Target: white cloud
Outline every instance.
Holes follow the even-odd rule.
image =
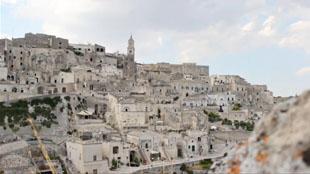
[[[254,30],[255,28],[256,23],[254,21],[250,21],[250,22],[246,24],[242,27],[242,31],[246,32],[250,32]]]
[[[310,28],[310,20],[308,21],[299,21],[290,25],[288,35],[284,37],[283,38],[280,42],[280,45],[284,47],[295,48],[300,48],[304,49],[307,53],[310,53],[310,32],[309,34]]]
[[[304,67],[300,69],[296,72],[296,75],[301,76],[310,75],[310,67]]]
[[[161,57],[165,62],[169,55],[164,52],[155,53],[163,47],[171,49],[181,61],[197,61],[227,53],[233,53],[256,48],[269,46],[298,47],[310,51],[310,44],[308,23],[297,23],[290,26],[287,22],[298,19],[305,22],[310,20],[310,14],[307,6],[292,0],[284,0],[271,5],[264,0],[231,0],[225,3],[215,0],[172,0],[166,1],[150,0],[146,1],[142,0],[126,1],[118,0],[28,0],[19,5],[16,12],[19,17],[42,21],[42,28],[43,32],[67,38],[72,42],[86,43],[91,42],[97,42],[106,46],[108,51],[125,51],[127,38],[132,34],[136,40],[137,53],[138,59],[149,58],[155,56]]]
[[[259,34],[266,36],[270,36],[274,35],[276,31],[275,32],[274,26],[276,22],[275,16],[270,16],[264,21],[262,30],[260,30]]]

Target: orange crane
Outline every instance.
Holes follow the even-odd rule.
[[[33,134],[36,138],[38,142],[39,146],[40,149],[44,157],[47,162],[50,169],[52,173],[53,174],[57,174],[56,170],[52,162],[51,161],[45,146],[44,146],[36,128],[36,127],[33,122],[33,119],[29,117],[27,120],[30,124],[32,128]]]

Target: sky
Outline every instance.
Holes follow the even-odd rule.
[[[135,38],[136,61],[140,63],[151,63],[164,62],[173,63],[194,62],[198,64],[210,66],[210,74],[222,74],[239,75],[252,84],[266,84],[275,96],[289,96],[299,94],[303,91],[310,88],[310,0],[179,0],[0,0],[0,38],[23,37],[26,32],[50,34],[69,39],[69,43],[97,43],[105,46],[107,52],[126,52],[127,42],[131,34]]]

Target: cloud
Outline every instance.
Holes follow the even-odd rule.
[[[290,25],[288,35],[281,40],[280,43],[281,46],[291,48],[299,48],[303,49],[308,53],[310,54],[310,32],[309,34],[310,28],[310,19],[309,21],[305,21],[301,20],[302,21],[299,21]]]
[[[296,72],[296,75],[301,76],[310,75],[310,67],[304,67],[300,69]]]
[[[274,26],[276,22],[275,16],[270,16],[264,21],[262,30],[258,32],[260,33],[259,34],[266,36],[270,36],[274,35],[276,31],[275,32]]]
[[[167,1],[151,0],[134,0],[130,1],[118,0],[28,0],[22,3],[18,3],[14,13],[19,17],[42,22],[42,32],[68,38],[71,42],[82,43],[95,42],[106,46],[107,50],[111,52],[117,51],[126,52],[127,40],[132,33],[136,41],[137,56],[139,61],[148,61],[150,57],[158,57],[164,61],[168,61],[171,55],[162,48],[169,48],[171,52],[175,53],[174,57],[179,57],[179,62],[188,61],[196,61],[201,62],[221,54],[236,53],[261,47],[278,46],[289,48],[301,48],[310,53],[309,35],[306,31],[310,29],[307,23],[310,19],[309,7],[307,2],[300,0],[296,1],[287,0],[271,3],[265,0],[231,0],[225,3],[215,0],[171,0]],[[298,23],[296,20],[303,21]]]
[[[242,27],[242,31],[246,32],[250,32],[254,30],[255,28],[256,23],[254,21],[250,21],[250,22],[246,24]]]

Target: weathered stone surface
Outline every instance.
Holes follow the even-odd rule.
[[[234,148],[226,158],[214,165],[212,173],[229,173],[233,174],[244,173],[310,173],[310,127],[309,129],[310,121],[310,90],[299,97],[278,105],[273,109],[271,113],[267,116],[258,124],[253,133],[246,143],[241,144]]]

